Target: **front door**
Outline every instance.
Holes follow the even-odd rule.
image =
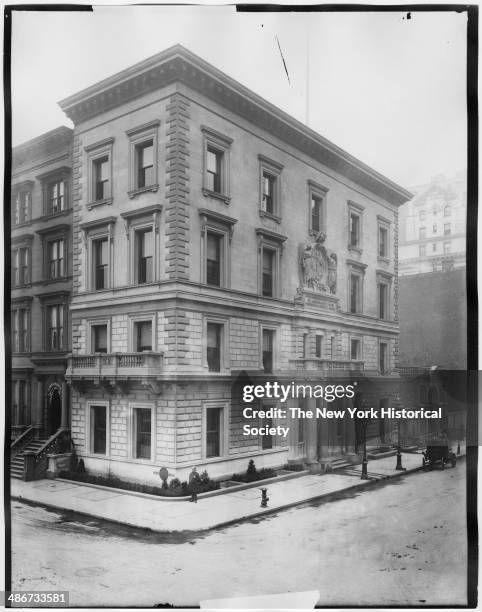
[[[61,411],[62,403],[60,393],[58,389],[54,388],[51,393],[48,408],[48,434],[52,435],[60,428],[61,422]]]

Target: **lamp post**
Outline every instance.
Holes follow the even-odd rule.
[[[364,480],[368,479],[367,462],[366,435],[367,423],[367,419],[365,418],[362,423],[363,433],[363,449],[362,468],[361,479]]]
[[[401,434],[400,419],[397,419],[397,432],[398,436],[397,445],[397,457],[396,470],[400,471],[404,471],[407,469],[402,466],[401,442]],[[398,394],[395,401],[395,407],[397,411],[402,407],[402,403]]]

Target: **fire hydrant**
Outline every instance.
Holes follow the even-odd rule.
[[[267,507],[267,503],[269,500],[269,498],[267,496],[267,488],[261,488],[262,497],[261,500],[261,507]]]

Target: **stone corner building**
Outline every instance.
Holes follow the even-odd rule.
[[[71,306],[72,346],[66,376],[71,388],[71,437],[88,470],[145,482],[159,482],[154,471],[164,465],[170,473],[184,479],[194,464],[216,478],[245,469],[251,457],[258,467],[280,466],[290,461],[325,463],[356,450],[361,438],[353,421],[292,422],[288,438],[244,436],[239,381],[301,381],[314,384],[358,381],[359,394],[351,401],[387,406],[397,392],[398,316],[397,252],[398,238],[398,207],[412,195],[182,47],[175,46],[60,102],[61,107],[74,124],[72,170],[73,241],[72,248],[73,293]],[[375,424],[380,440],[384,441],[385,425]],[[314,407],[317,400],[304,400],[305,407]]]

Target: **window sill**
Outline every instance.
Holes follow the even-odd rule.
[[[281,223],[281,217],[272,213],[270,213],[261,209],[259,209],[259,216],[263,218],[266,218],[274,220],[277,224]]]
[[[143,193],[152,192],[157,192],[159,188],[159,184],[156,183],[151,185],[139,188],[134,189],[127,192],[128,198],[132,199]]]
[[[44,221],[45,221],[59,217],[65,216],[72,212],[72,209],[69,207],[57,212],[49,212],[47,211],[43,216],[39,218],[39,220]]]
[[[71,279],[72,277],[68,275],[64,275],[66,276],[60,276],[60,277],[44,279],[41,283],[43,285],[47,285],[59,282],[65,282]]]
[[[390,259],[386,257],[380,256],[378,256],[377,259],[378,261],[386,264],[390,264]]]
[[[88,210],[92,210],[93,208],[105,205],[112,205],[113,201],[113,197],[109,198],[108,198],[101,200],[94,201],[87,204],[87,206]]]
[[[352,252],[355,252],[361,255],[363,251],[363,249],[357,246],[351,245],[349,243],[348,248],[348,250]]]
[[[19,284],[15,285],[12,285],[12,289],[21,289],[30,288],[32,287],[32,283],[30,282],[28,283]]]
[[[206,188],[202,188],[202,192],[204,197],[211,197],[222,201],[226,204],[230,203],[231,198],[227,195],[212,191]]]

